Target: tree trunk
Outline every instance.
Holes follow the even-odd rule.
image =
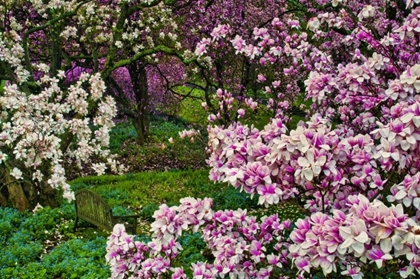
[[[2,196],[1,200],[6,203],[5,206],[10,206],[16,208],[22,212],[29,208],[30,208],[30,204],[24,192],[21,184],[11,175],[9,171],[6,167],[1,167],[1,174],[3,178],[3,182],[1,194]]]
[[[17,180],[12,176],[10,174],[9,170],[5,167],[0,167],[0,173],[3,178],[0,184],[0,206],[5,207],[7,206],[15,208],[22,212],[26,210],[32,210],[38,203],[43,206],[55,207],[59,206],[59,191],[53,188],[47,183],[43,181],[41,187],[37,187],[33,184],[26,181]]]
[[[143,116],[142,118],[140,114],[139,116],[133,119],[132,118],[132,122],[137,134],[137,140],[140,145],[144,144],[147,138],[148,134],[148,130],[146,130],[144,129],[146,128],[148,129],[148,124],[147,124],[144,122],[145,120]]]
[[[35,201],[34,206],[38,203],[43,206],[48,206],[52,208],[58,207],[60,204],[60,191],[50,186],[47,182],[43,181],[42,182],[42,187],[40,187],[40,190]]]
[[[137,139],[140,144],[144,144],[149,135],[150,115],[149,92],[148,93],[147,75],[145,67],[145,64],[139,61],[129,65],[128,68],[131,80],[133,85],[133,89],[135,96],[135,110],[136,116],[132,120],[133,125],[137,133]]]
[[[60,37],[60,29],[58,24],[53,24],[50,29],[51,35],[51,56],[50,73],[52,76],[56,76],[58,72],[61,68],[62,56],[60,42],[61,42]],[[50,13],[50,17],[48,18],[52,19],[55,17],[54,13],[51,9]]]

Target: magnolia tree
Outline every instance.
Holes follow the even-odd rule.
[[[225,125],[231,123],[244,116],[246,110],[254,111],[258,108],[259,114],[263,109],[270,117],[275,117],[277,113],[288,114],[299,106],[295,102],[300,95],[300,85],[306,72],[299,69],[306,66],[298,63],[299,57],[296,49],[302,40],[306,41],[305,33],[301,33],[297,28],[298,23],[291,15],[298,12],[304,15],[304,10],[294,4],[283,0],[269,1],[256,1],[213,1],[211,5],[205,2],[200,5],[194,5],[184,25],[190,31],[188,39],[196,44],[194,52],[205,67],[195,74],[196,78],[200,80],[200,86],[206,94],[203,106],[210,114],[209,121]],[[259,102],[269,103],[269,106],[258,106]]]
[[[75,198],[66,181],[64,162],[69,161],[80,166],[90,163],[92,158],[104,158],[109,167],[116,172],[121,171],[107,149],[109,142],[108,132],[114,124],[112,120],[116,113],[116,106],[113,99],[103,95],[106,87],[99,73],[82,72],[76,79],[71,80],[65,70],[56,67],[53,62],[48,61],[48,57],[39,57],[33,53],[39,49],[30,50],[29,38],[38,31],[44,31],[36,35],[46,40],[50,39],[47,30],[56,22],[60,22],[65,15],[80,8],[79,4],[67,2],[58,10],[51,4],[45,5],[7,1],[1,5],[0,62],[1,78],[4,84],[0,91],[0,108],[1,112],[0,129],[0,169],[2,174],[0,200],[2,206],[8,205],[23,210],[34,207],[37,203],[54,206],[57,202],[57,194],[61,191],[64,197],[70,200]],[[106,166],[104,162],[98,161],[91,166],[99,174],[104,173]],[[29,19],[38,19],[33,22],[24,22],[20,16],[22,11],[29,14]],[[45,15],[48,11],[52,13],[57,12],[57,18],[51,20]],[[26,4],[28,9],[23,9]]]
[[[268,206],[291,200],[300,202],[307,211],[309,217],[299,220],[292,226],[289,220],[281,220],[275,215],[257,220],[241,210],[212,212],[210,200],[183,199],[179,206],[169,207],[162,205],[154,215],[156,220],[152,225],[152,239],[148,244],[136,241],[126,233],[121,225],[115,227],[107,246],[107,260],[111,266],[112,278],[148,278],[157,277],[186,278],[183,268],[177,265],[176,257],[182,248],[178,239],[185,230],[199,231],[215,258],[206,262],[198,262],[191,265],[194,278],[215,278],[228,276],[234,278],[310,278],[321,273],[326,277],[367,278],[418,278],[420,273],[420,227],[418,213],[420,206],[419,146],[420,136],[420,63],[419,58],[420,8],[415,1],[397,2],[381,1],[302,1],[295,3],[307,18],[290,15],[286,22],[276,18],[271,21],[273,32],[264,32],[263,36],[251,39],[238,45],[239,37],[231,41],[241,54],[248,55],[243,46],[256,49],[256,56],[265,58],[265,63],[276,63],[277,52],[297,58],[291,66],[283,70],[283,74],[297,73],[306,77],[303,84],[311,118],[292,129],[285,127],[291,115],[284,115],[278,105],[276,116],[261,130],[236,122],[228,126],[209,126],[210,178],[216,181],[223,181],[258,198],[259,203]],[[285,24],[298,29],[299,44],[289,49],[274,31]],[[219,90],[220,98],[230,99],[227,91]]]
[[[51,66],[51,74],[56,75],[58,70],[73,71],[81,68],[90,73],[100,72],[102,79],[107,83],[107,94],[113,96],[122,114],[125,109],[125,115],[132,121],[137,133],[139,142],[143,143],[148,135],[150,113],[154,110],[156,98],[150,95],[157,93],[164,96],[165,90],[154,91],[148,89],[153,88],[154,79],[146,70],[154,65],[164,64],[168,72],[179,67],[166,63],[167,59],[161,59],[165,55],[175,57],[182,63],[190,64],[194,60],[191,52],[185,50],[176,34],[178,29],[178,20],[174,11],[182,7],[192,5],[187,1],[121,1],[117,0],[109,1],[75,1],[61,0],[44,3],[37,1],[8,1],[3,5],[6,13],[15,16],[17,21],[22,27],[20,32],[27,57],[25,61],[27,69],[32,61],[42,61]],[[125,70],[118,71],[119,67]]]
[[[127,109],[139,136],[139,142],[144,141],[148,133],[148,120],[150,113],[149,82],[152,88],[158,88],[147,80],[157,73],[148,74],[146,68],[161,63],[163,54],[172,56],[187,64],[195,60],[192,53],[181,48],[176,35],[177,25],[172,16],[173,9],[190,5],[189,1],[98,1],[94,0],[78,1],[74,0],[34,1],[7,0],[0,3],[0,46],[1,150],[1,162],[3,177],[1,187],[0,204],[16,206],[21,210],[35,206],[39,202],[43,205],[52,203],[57,189],[63,189],[66,197],[73,197],[65,180],[64,165],[84,165],[94,160],[93,170],[102,175],[107,169],[116,170],[116,162],[106,149],[109,142],[108,131],[113,125],[111,119],[115,116],[116,100],[119,106]],[[100,157],[107,157],[108,167],[100,161]],[[136,103],[131,105],[130,96]]]
[[[106,73],[115,68],[114,61],[120,60],[120,68],[107,77],[109,85],[109,91],[116,99],[119,104],[120,112],[132,120],[133,125],[136,129],[138,142],[143,145],[149,134],[150,115],[155,112],[157,107],[164,105],[166,100],[173,99],[171,94],[166,94],[169,86],[168,78],[172,81],[179,77],[179,65],[183,65],[183,62],[188,63],[184,57],[180,42],[176,34],[178,28],[171,5],[177,2],[165,4],[161,1],[131,1],[120,5],[123,11],[114,17],[108,18],[102,23],[107,25],[120,24],[120,30],[112,33],[112,38],[118,38],[115,42],[115,50],[109,45],[109,53],[113,51],[117,60],[106,62],[102,73]],[[165,55],[174,56],[174,63],[165,63]],[[102,6],[105,10],[110,7],[106,2]],[[174,73],[173,77],[164,74],[164,72]],[[166,80],[166,86],[156,86],[157,83],[165,84]],[[181,61],[177,61],[176,54],[180,57]],[[163,72],[155,69],[165,69]]]

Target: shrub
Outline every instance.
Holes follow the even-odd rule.
[[[36,241],[30,240],[31,241],[20,243],[15,243],[6,246],[2,248],[2,253],[0,253],[0,269],[8,267],[13,267],[26,264],[27,263],[32,262],[36,260],[40,257],[43,250],[43,246],[40,241]],[[23,237],[22,240],[28,240],[28,237]]]
[[[23,214],[16,210],[17,209],[7,208],[0,208],[0,245],[6,245],[8,238],[14,233],[18,230],[18,226],[19,226],[23,219]]]
[[[46,207],[40,210],[33,214],[30,218],[26,218],[22,223],[20,227],[21,230],[27,233],[36,239],[42,240],[46,240],[50,238],[52,233],[56,233],[59,234],[65,231],[69,231],[71,226],[67,221],[74,218],[75,214],[74,208],[72,204],[66,203],[61,207],[53,209]]]

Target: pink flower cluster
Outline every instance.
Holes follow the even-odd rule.
[[[215,126],[209,130],[209,149],[211,155],[207,162],[212,168],[210,172],[210,178],[217,181],[224,181],[252,195],[259,194],[259,203],[267,205],[275,204],[304,193],[307,197],[307,207],[314,211],[330,206],[340,208],[340,201],[351,192],[364,191],[377,188],[382,186],[382,181],[378,173],[371,164],[372,139],[368,136],[359,135],[353,138],[342,138],[336,131],[331,131],[330,127],[325,120],[316,116],[310,121],[287,134],[287,129],[279,119],[274,120],[261,131],[236,123],[225,129]],[[347,186],[350,179],[358,186],[357,190]]]
[[[190,230],[197,231],[199,227],[212,218],[211,199],[198,200],[191,198],[183,198],[180,206],[170,208],[164,204],[160,206],[159,210],[154,213],[155,220],[152,224],[152,241],[147,244],[138,241],[134,241],[134,236],[127,234],[123,225],[119,224],[115,226],[112,235],[108,238],[106,259],[111,268],[112,274],[112,278],[125,278],[125,276],[130,275],[134,278],[154,278],[164,273],[173,272],[172,278],[185,278],[182,271],[183,270],[170,268],[170,264],[182,248],[177,239],[182,235],[183,231]]]
[[[294,242],[289,249],[296,264],[301,273],[310,273],[311,269],[321,268],[325,275],[342,270],[341,274],[355,276],[361,278],[367,263],[373,263],[379,268],[383,267],[387,261],[391,261],[399,267],[400,275],[405,278],[415,270],[419,271],[418,266],[418,249],[420,245],[417,241],[416,233],[418,227],[415,221],[404,214],[402,204],[388,207],[379,200],[370,201],[364,196],[360,194],[356,196],[349,196],[346,200],[347,211],[334,211],[332,216],[318,212],[306,219],[296,222],[296,228],[291,234],[290,238]]]
[[[193,129],[187,130],[186,129],[180,132],[179,131],[179,136],[181,139],[188,138],[192,141],[194,141],[194,137],[196,137],[200,136],[200,131],[198,130]]]
[[[214,257],[214,262],[210,263],[197,262],[191,265],[194,278],[214,278],[218,276],[242,277],[247,278],[268,278],[274,269],[278,269],[290,264],[287,250],[288,244],[283,241],[287,232],[291,227],[291,221],[280,221],[276,215],[264,217],[259,224],[255,217],[248,216],[246,211],[240,210],[211,211],[212,199],[203,199],[183,198],[179,206],[169,207],[163,204],[154,215],[155,220],[152,224],[152,240],[147,244],[134,240],[134,236],[126,234],[124,226],[120,224],[115,226],[112,235],[108,238],[106,259],[111,268],[113,278],[153,278],[168,274],[173,278],[186,278],[183,269],[172,265],[182,247],[177,241],[183,232],[190,230],[194,232],[200,231]]]
[[[311,111],[313,116],[310,120],[289,131],[284,127],[288,120],[280,112],[262,131],[236,122],[227,127],[209,127],[210,179],[223,181],[252,195],[258,195],[260,203],[268,205],[292,198],[300,199],[312,214],[304,220],[299,220],[290,238],[293,243],[288,250],[301,276],[322,270],[325,275],[333,273],[361,279],[372,266],[386,270],[397,270],[401,277],[418,276],[420,238],[418,234],[420,199],[419,181],[420,101],[418,94],[420,90],[419,29],[420,7],[405,11],[407,17],[397,16],[389,20],[380,5],[386,5],[383,0],[374,3],[333,1],[333,6],[344,5],[349,9],[334,10],[327,8],[309,21],[307,38],[302,33],[299,46],[283,45],[271,30],[254,30],[256,42],[253,47],[259,49],[262,64],[269,62],[284,66],[271,56],[277,53],[293,54],[296,64],[292,67],[284,69],[284,73],[293,75],[294,71],[306,69],[309,74],[305,82],[305,99],[312,99]],[[246,53],[246,41],[237,36],[231,41],[236,51],[254,60],[255,56]],[[270,84],[262,72],[257,78],[258,82]],[[292,19],[286,22],[295,29],[300,24]],[[317,45],[306,45],[309,34]],[[272,86],[265,89],[267,95],[275,90]],[[407,7],[412,8],[414,3],[408,1]],[[270,51],[264,49],[269,44]]]
[[[230,122],[231,118],[234,116],[230,115],[235,113],[236,112],[232,109],[237,106],[238,106],[238,102],[233,97],[232,93],[229,92],[225,90],[219,88],[213,96],[213,98],[217,103],[217,113],[215,114],[211,114],[208,116],[208,120],[210,123],[215,121],[218,120],[224,122]],[[245,112],[240,112],[239,110],[241,109],[238,109],[237,113],[242,116],[243,116]]]

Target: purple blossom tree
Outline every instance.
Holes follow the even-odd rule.
[[[268,206],[293,199],[306,208],[308,217],[297,221],[293,227],[269,215],[258,222],[242,210],[234,211],[212,212],[205,217],[194,209],[183,209],[198,206],[202,201],[181,200],[181,206],[170,208],[163,205],[156,213],[149,259],[160,257],[157,262],[165,262],[165,267],[156,274],[139,275],[140,279],[162,275],[185,279],[181,267],[172,266],[174,256],[180,248],[176,240],[184,229],[199,228],[203,221],[202,235],[216,260],[203,263],[196,263],[191,266],[194,278],[211,278],[227,276],[246,278],[310,278],[320,272],[326,277],[371,278],[393,274],[397,278],[419,277],[419,266],[418,168],[419,114],[419,20],[420,8],[415,1],[301,1],[288,3],[287,9],[296,11],[272,18],[265,27],[257,27],[252,38],[230,32],[234,28],[226,21],[213,28],[209,36],[197,41],[196,55],[215,57],[219,44],[230,44],[241,54],[260,64],[261,73],[256,75],[257,82],[264,83],[270,79],[262,70],[264,65],[278,66],[279,75],[294,76],[302,79],[301,85],[310,118],[294,127],[288,126],[291,116],[283,112],[288,106],[273,99],[267,104],[276,113],[262,130],[236,120],[221,126],[209,126],[210,178],[216,181],[223,181],[258,198],[260,204]],[[245,116],[244,112],[233,105],[234,83],[229,87],[223,87],[215,92],[220,105],[219,115],[210,115],[209,120],[221,119],[224,112]],[[121,253],[110,257],[110,253],[120,246],[109,243],[107,256],[114,261],[110,266],[114,277],[132,274],[132,269],[121,270],[116,267],[133,261],[131,255],[119,261]],[[280,78],[267,85],[267,92],[272,92],[284,81]],[[286,88],[288,95],[293,103],[293,88]],[[260,231],[268,225],[271,230],[268,235]],[[141,271],[140,264],[134,263]]]

